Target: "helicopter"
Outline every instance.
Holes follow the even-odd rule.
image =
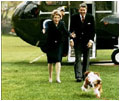
[[[47,35],[42,33],[43,25],[44,20],[49,19],[52,13],[51,11],[59,7],[60,6],[66,6],[65,15],[63,19],[69,31],[70,23],[70,16],[78,11],[77,9],[76,9],[81,2],[82,1],[71,2],[73,1],[37,1],[25,1],[27,2],[22,2],[16,9],[12,17],[12,25],[14,30],[18,37],[30,44],[39,47],[44,52],[46,52],[46,48],[44,45],[45,41],[46,42],[45,38],[46,40]],[[98,49],[115,49],[115,51],[111,54],[112,60],[115,64],[119,64],[119,47],[114,45],[118,45],[119,31],[119,16],[115,14],[116,15],[112,15],[104,17],[100,20],[96,26],[96,35],[94,44],[91,50],[93,50],[92,53],[96,54],[95,50]],[[63,56],[70,56],[71,52],[74,50],[69,49],[69,37],[68,40],[65,42],[64,47]],[[88,7],[90,8],[93,6],[88,3]],[[88,11],[88,13],[93,13],[90,11]],[[95,58],[95,55],[94,56]]]
[[[97,43],[96,45],[97,49],[114,49],[114,50],[111,56],[112,62],[116,64],[119,64],[119,44],[118,46],[119,42],[119,15],[117,14],[111,14],[113,15],[109,15],[101,19],[101,22],[100,20],[99,24],[96,29],[97,37]]]

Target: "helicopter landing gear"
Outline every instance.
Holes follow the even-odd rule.
[[[115,64],[119,64],[119,49],[115,49],[117,50],[114,50],[111,56],[112,62]]]

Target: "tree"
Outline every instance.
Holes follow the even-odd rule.
[[[17,6],[17,5],[21,3],[21,1],[2,1],[1,4],[1,18],[2,22],[1,20],[2,29],[2,33],[3,33],[8,29],[6,29],[8,25],[10,25],[11,21],[11,18],[13,13]],[[10,26],[9,26],[9,27],[10,27]]]

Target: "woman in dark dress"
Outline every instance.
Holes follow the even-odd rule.
[[[60,77],[61,65],[62,57],[63,45],[65,41],[65,39],[66,41],[69,35],[69,33],[66,29],[63,21],[61,21],[61,15],[60,11],[56,10],[54,10],[52,14],[52,21],[49,21],[48,24],[48,30],[46,32],[48,36],[47,41],[47,50],[48,48],[47,53],[48,66],[49,74],[49,82],[52,82],[52,77],[53,67],[53,63],[55,63],[56,73],[56,81],[59,83],[61,83]]]

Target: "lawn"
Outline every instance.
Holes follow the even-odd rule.
[[[62,83],[60,84],[56,83],[55,78],[55,67],[54,70],[53,74],[54,80],[53,78],[53,83],[49,83],[48,80],[48,70],[47,66],[46,55],[38,48],[30,45],[23,41],[19,38],[14,36],[4,35],[2,35],[2,61],[1,74],[2,78],[1,79],[1,85],[2,97],[1,95],[2,100],[119,100],[119,67],[118,65],[110,66],[104,66],[90,65],[90,70],[93,71],[99,72],[101,76],[103,84],[103,92],[100,99],[97,99],[93,93],[94,92],[90,92],[86,93],[82,91],[81,92],[81,87],[83,83],[83,82],[79,83],[75,82],[73,64],[68,64],[67,61],[67,57],[63,58],[63,62],[61,72],[61,79]],[[97,58],[90,61],[110,60],[110,56],[112,52],[112,50],[98,50],[97,53]],[[44,55],[37,61],[32,64],[28,63],[37,57]]]

